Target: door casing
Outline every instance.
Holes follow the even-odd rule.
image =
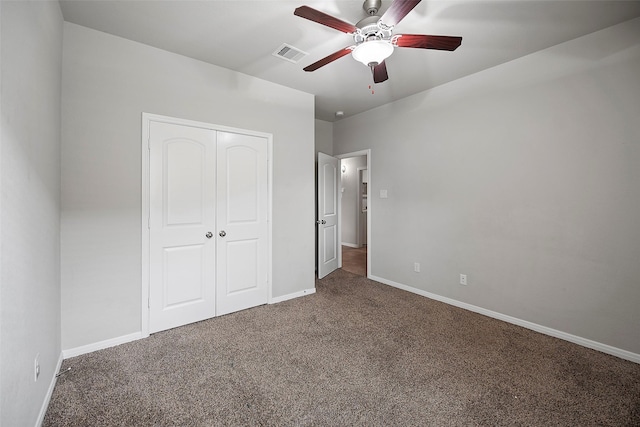
[[[368,170],[363,167],[357,167],[357,179],[358,183],[357,200],[356,230],[357,230],[356,237],[357,235],[356,243],[358,248],[361,248],[364,244],[365,239],[361,231],[363,226],[362,222],[365,222],[361,219],[361,215],[363,204],[363,186],[362,182],[363,172]],[[365,225],[365,232],[366,230],[366,223]],[[367,196],[368,199],[368,193]]]
[[[272,134],[183,119],[142,112],[142,129],[141,148],[142,162],[141,191],[142,195],[141,218],[141,262],[142,266],[141,273],[141,332],[142,338],[149,336],[149,291],[150,279],[149,275],[150,259],[150,150],[149,141],[150,137],[149,126],[152,121],[172,124],[190,126],[219,131],[257,136],[267,139],[267,175],[268,179],[267,192],[267,276],[267,303],[272,303],[273,298],[272,285],[272,196],[273,171],[272,166],[273,138]]]

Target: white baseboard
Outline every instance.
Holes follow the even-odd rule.
[[[74,357],[115,346],[148,337],[140,331],[130,334],[102,341],[74,348],[63,350],[62,355],[63,359]],[[316,288],[310,288],[290,294],[278,297],[272,298],[267,302],[272,304],[303,296],[312,294],[316,292]]]
[[[359,245],[353,243],[341,242],[341,245],[344,246],[350,247],[353,248],[358,248],[361,246],[357,246]]]
[[[63,360],[63,355],[61,351],[52,376],[49,387],[46,394],[39,413],[36,423],[35,427],[40,427],[43,422],[57,381],[57,375],[61,368]]]
[[[300,297],[313,294],[316,292],[316,288],[309,288],[311,289],[307,289],[293,293],[285,295],[278,297],[274,297],[269,300],[268,304],[273,304]]]
[[[88,353],[96,351],[115,346],[140,339],[144,337],[141,331],[130,334],[82,346],[70,349],[63,350],[63,358],[66,359]]]
[[[371,276],[369,279],[397,288],[448,304],[513,324],[547,335],[577,344],[592,349],[640,364],[640,354],[635,353],[591,340],[554,329],[487,309],[435,294],[390,280],[375,276]]]

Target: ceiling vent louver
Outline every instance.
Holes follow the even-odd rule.
[[[278,57],[293,63],[297,63],[299,61],[304,57],[308,55],[308,53],[302,51],[288,44],[284,43],[272,54],[277,57]]]

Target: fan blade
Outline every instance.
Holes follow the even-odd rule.
[[[385,81],[388,80],[388,75],[386,65],[384,61],[383,62],[373,68],[373,75],[374,83],[380,83]]]
[[[397,25],[409,12],[415,8],[415,6],[422,0],[395,0],[392,4],[383,15],[380,19],[384,25],[391,27]]]
[[[399,47],[430,49],[453,51],[461,45],[462,37],[452,36],[424,35],[418,34],[401,34],[393,36],[393,44]]]
[[[307,6],[302,6],[295,9],[294,14],[301,17],[318,23],[348,34],[356,33],[357,29],[354,25]]]
[[[314,71],[321,67],[330,63],[352,52],[354,45],[349,47],[345,48],[334,53],[306,67],[302,70],[309,72]]]

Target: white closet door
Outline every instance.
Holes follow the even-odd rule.
[[[267,142],[266,138],[227,132],[218,132],[217,145],[217,231],[216,235],[217,243],[217,316],[267,303],[268,294],[268,225],[267,221],[268,201]]]
[[[150,250],[149,329],[151,333],[213,317],[215,313],[215,273],[216,263],[215,215],[216,187],[215,182],[216,152],[216,132],[208,129],[166,123],[150,122]]]

